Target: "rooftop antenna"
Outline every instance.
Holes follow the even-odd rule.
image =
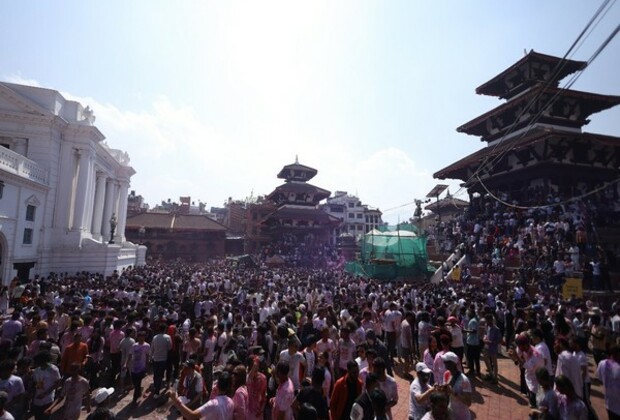
[[[296,153],[295,160],[295,164],[299,164],[298,160],[298,156]]]

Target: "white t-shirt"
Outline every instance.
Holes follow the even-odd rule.
[[[305,357],[299,352],[294,353],[296,354],[291,355],[288,350],[283,350],[280,354],[279,360],[285,362],[289,364],[289,371],[288,375],[292,382],[295,390],[299,390],[301,388],[300,377],[300,367],[302,363],[305,363]]]
[[[340,338],[339,345],[339,368],[346,370],[348,362],[354,359],[356,351],[356,346],[354,342],[350,339],[346,341]]]
[[[388,403],[393,402],[398,402],[398,390],[396,381],[387,374],[385,381],[379,381],[379,387],[385,394],[387,398]],[[389,419],[393,419],[392,412],[391,414],[391,409],[388,409],[387,415]]]
[[[39,398],[37,396],[40,391],[48,389],[55,383],[61,379],[61,376],[58,368],[54,365],[49,364],[46,369],[37,368],[34,370],[33,377],[35,385],[35,395],[33,401],[34,405],[40,406],[52,403],[55,398],[55,389]]]
[[[605,359],[600,362],[597,368],[597,375],[603,384],[605,392],[605,404],[608,410],[620,415],[620,398],[616,398],[620,393],[620,364],[612,359]]]
[[[220,395],[215,398],[211,399],[198,409],[202,419],[213,420],[232,420],[234,407],[232,399],[224,395]]]
[[[453,418],[461,420],[467,420],[471,419],[471,413],[469,407],[456,398],[450,398],[449,408],[452,413]],[[452,387],[453,393],[459,395],[466,393],[472,393],[472,389],[471,384],[467,376],[461,373]]]
[[[421,404],[416,401],[415,396],[424,394],[426,392],[430,389],[430,385],[427,383],[422,385],[417,377],[411,384],[410,387],[409,416],[409,419],[420,420],[430,409],[430,405],[428,401],[426,404]]]
[[[554,374],[550,352],[548,347],[544,341],[541,341],[541,342],[535,345],[535,349],[541,354],[545,361],[545,367],[549,374],[552,375]]]

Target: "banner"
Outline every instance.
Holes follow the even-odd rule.
[[[574,296],[578,298],[583,298],[583,284],[582,279],[578,278],[566,278],[563,287],[562,293],[564,299],[570,299]]]

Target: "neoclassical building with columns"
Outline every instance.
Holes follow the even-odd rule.
[[[126,241],[125,232],[128,193],[131,176],[136,172],[130,165],[127,153],[107,146],[103,135],[94,124],[95,118],[91,109],[77,102],[66,99],[57,91],[43,88],[0,82],[0,180],[0,275],[4,285],[16,276],[26,279],[38,274],[44,276],[50,273],[86,271],[110,274],[125,267],[144,264],[145,248]]]

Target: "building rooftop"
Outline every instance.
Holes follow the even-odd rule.
[[[537,83],[546,83],[552,86],[557,86],[559,81],[571,74],[584,68],[587,63],[582,61],[576,61],[539,53],[532,50],[518,61],[476,89],[476,93],[508,99],[527,89]]]
[[[187,214],[183,215],[172,213],[160,213],[146,212],[128,218],[126,224],[126,228],[140,228],[140,227],[156,229],[185,230],[225,231],[226,227],[212,219],[204,215],[197,215]]]

